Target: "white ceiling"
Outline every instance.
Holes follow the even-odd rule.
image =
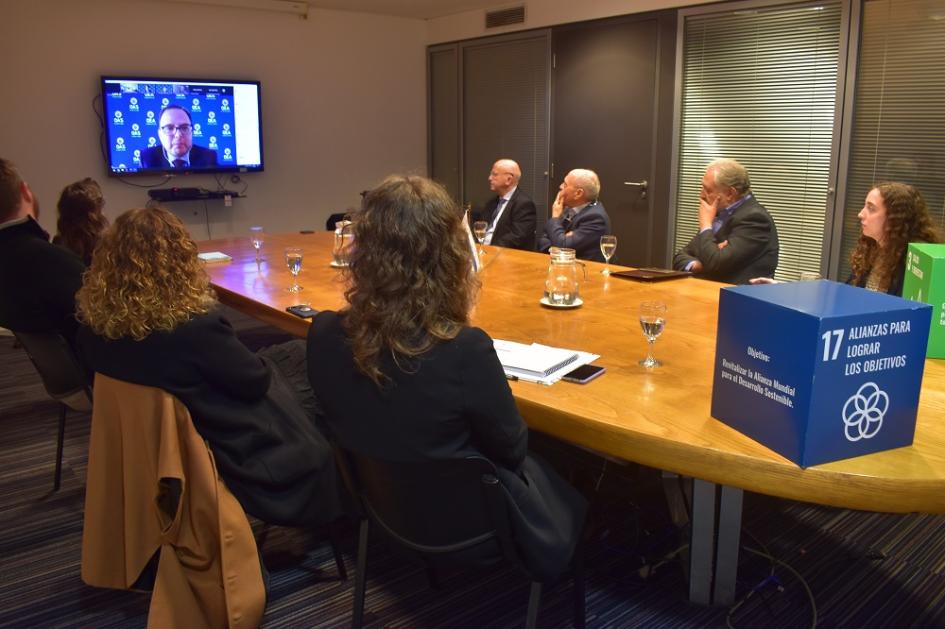
[[[523,0],[308,0],[308,4],[313,7],[327,9],[373,13],[395,16],[423,19],[430,19],[477,9],[483,9],[502,8],[524,4]]]

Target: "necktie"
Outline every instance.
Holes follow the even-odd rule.
[[[497,205],[492,217],[490,223],[494,224],[502,209],[507,200],[500,197],[497,203]]]
[[[174,168],[180,169],[185,167],[186,163],[184,160],[180,159],[174,159],[173,164]]]

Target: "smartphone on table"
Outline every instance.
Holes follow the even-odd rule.
[[[605,372],[605,368],[601,366],[589,364],[585,364],[574,369],[561,378],[565,381],[584,384],[599,376]]]
[[[286,311],[299,317],[304,318],[313,318],[319,311],[306,304],[300,304],[298,305],[294,305],[286,308]]]

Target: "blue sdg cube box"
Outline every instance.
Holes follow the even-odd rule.
[[[928,305],[825,280],[770,285],[744,286],[721,289],[711,415],[803,467],[909,445],[913,440],[931,313]]]

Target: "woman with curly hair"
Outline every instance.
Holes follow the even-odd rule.
[[[514,532],[526,564],[536,579],[553,579],[567,566],[582,526],[586,505],[581,495],[543,463],[527,454],[527,433],[489,335],[468,323],[478,287],[461,213],[443,187],[423,177],[391,176],[365,195],[362,209],[353,215],[354,244],[349,259],[345,308],[339,312],[325,311],[314,317],[308,336],[308,374],[328,426],[343,447],[381,460],[409,462],[463,458],[478,453],[495,462],[515,513]]]
[[[303,392],[294,384],[293,377],[305,384],[303,341],[294,341],[253,354],[238,340],[228,320],[215,310],[216,302],[196,247],[178,217],[160,207],[126,211],[103,235],[76,298],[80,329],[77,342],[84,361],[96,372],[127,382],[160,388],[176,396],[188,408],[197,432],[208,441],[221,477],[248,513],[270,523],[289,525],[318,524],[333,521],[340,513],[332,451],[304,407]]]
[[[62,190],[57,207],[58,211],[57,234],[53,239],[53,243],[73,252],[88,266],[91,262],[92,254],[99,239],[109,223],[103,212],[105,201],[100,185],[90,177],[68,185]]]
[[[901,296],[903,284],[906,254],[910,242],[936,243],[940,241],[940,236],[933,224],[924,199],[917,189],[906,183],[891,182],[878,184],[868,192],[864,206],[858,215],[863,232],[851,256],[852,273],[848,283],[873,290]]]

